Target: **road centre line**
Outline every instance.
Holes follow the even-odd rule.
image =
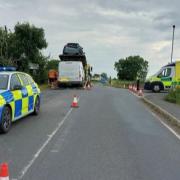
[[[28,165],[24,167],[21,172],[17,179],[18,180],[22,180],[25,175],[32,166],[37,159],[49,143],[60,129],[64,123],[71,113],[73,109],[74,108],[70,108],[70,109],[67,113],[63,119],[59,124],[58,122],[58,125],[53,132],[49,135],[47,140],[44,143],[34,155],[31,161],[28,162],[30,163],[26,164]],[[79,96],[78,100],[78,102],[80,98]]]

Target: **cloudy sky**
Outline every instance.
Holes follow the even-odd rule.
[[[180,59],[180,9],[180,0],[97,0],[0,0],[0,26],[7,25],[11,30],[17,22],[29,22],[39,27],[44,27],[46,38],[48,42],[48,47],[44,52],[45,56],[51,54],[51,58],[58,58],[58,56],[62,51],[64,45],[68,42],[79,42],[84,48],[88,61],[93,65],[95,73],[107,72],[109,75],[116,76],[116,72],[114,70],[114,62],[121,58],[131,55],[140,55],[149,61],[149,75],[157,71],[162,65],[167,64],[170,60],[172,33],[172,25],[176,24],[174,54],[174,59]]]

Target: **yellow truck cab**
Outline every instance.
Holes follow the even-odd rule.
[[[177,62],[171,63],[169,64],[164,66],[155,74],[147,79],[145,83],[144,88],[146,90],[152,90],[154,92],[159,92],[163,90],[167,90],[174,86],[180,85],[180,61],[175,61]]]

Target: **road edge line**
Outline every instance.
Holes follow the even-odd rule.
[[[150,113],[159,120],[161,124],[165,126],[168,130],[180,140],[180,134],[171,126],[177,126],[179,129],[180,125],[180,120],[165,110],[159,106],[155,104],[151,101],[144,97],[141,99],[143,102],[143,103],[147,104],[151,109]],[[165,118],[165,122],[161,119],[164,118]],[[160,113],[159,117],[156,113]],[[161,118],[160,116],[162,116],[162,118]],[[170,123],[172,124],[167,124]]]
[[[174,135],[180,140],[180,135],[172,128],[167,124],[164,122],[163,121],[158,115],[151,111],[150,112],[151,114],[160,121],[160,123],[164,126]]]
[[[164,109],[158,105],[147,99],[148,98],[143,97],[142,99],[146,104],[150,105],[153,109],[154,110],[157,112],[160,112],[162,116],[163,116],[168,120],[171,122],[173,122],[180,127],[180,120],[174,116],[170,113],[168,112]]]

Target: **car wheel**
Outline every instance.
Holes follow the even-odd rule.
[[[34,109],[34,113],[32,114],[37,115],[38,115],[40,110],[40,99],[41,98],[37,97],[35,102]]]
[[[7,106],[6,105],[3,109],[1,118],[0,127],[0,132],[3,133],[7,133],[10,129],[12,122],[12,116],[11,109]]]
[[[161,91],[161,88],[159,84],[154,84],[152,90],[153,92],[157,92],[156,93]]]

